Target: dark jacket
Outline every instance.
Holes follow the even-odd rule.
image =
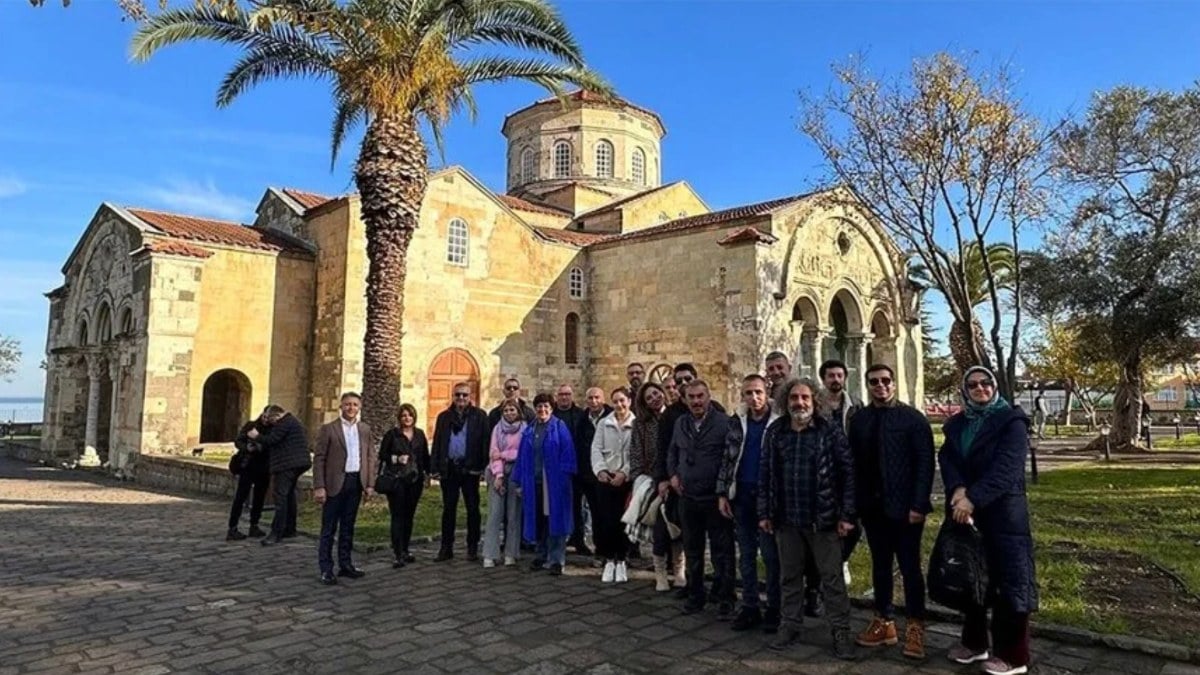
[[[716,500],[718,476],[727,446],[731,423],[731,418],[712,404],[697,431],[690,414],[676,419],[670,444],[665,452],[667,476],[679,476],[684,498],[692,500]]]
[[[907,521],[910,510],[926,515],[932,511],[931,496],[934,468],[934,448],[932,431],[926,417],[913,407],[898,402],[891,406],[869,405],[858,410],[850,421],[847,433],[855,461],[857,504],[859,516],[881,513],[890,519]]]
[[[813,415],[811,428],[820,436],[817,451],[813,463],[815,474],[813,481],[815,509],[812,515],[814,529],[820,531],[835,530],[839,521],[851,522],[856,518],[855,479],[852,454],[847,441],[839,426],[822,415]],[[780,469],[782,454],[793,450],[788,440],[791,421],[787,415],[770,424],[765,433],[760,468],[757,510],[759,519],[769,519],[777,523],[782,522],[783,497],[782,488],[784,477]]]
[[[286,413],[282,418],[270,426],[264,434],[259,437],[259,441],[269,454],[270,473],[277,473],[293,470],[308,470],[312,465],[312,459],[309,450],[306,432],[302,423],[290,413]]]
[[[576,471],[576,478],[586,482],[595,482],[596,478],[592,469],[591,454],[591,449],[596,430],[596,425],[592,423],[589,412],[586,408],[579,408],[580,412],[572,430],[569,424],[564,418],[564,424],[568,424],[568,428],[572,431],[572,438],[577,458]],[[613,413],[613,408],[606,403],[603,407],[599,420]]]
[[[269,455],[268,449],[262,446],[261,437],[269,428],[259,418],[248,422],[242,426],[234,443],[239,455],[243,455],[243,461],[239,461],[240,471],[250,475],[264,477],[270,472]],[[249,439],[248,432],[252,429],[256,429],[260,435],[259,439]]]
[[[659,437],[659,428],[662,421],[662,415],[651,413],[637,416],[633,424],[630,446],[630,481],[633,482],[643,474],[655,478],[655,467],[660,454]]]
[[[988,565],[990,594],[997,595],[1017,613],[1037,611],[1039,601],[1025,479],[1025,460],[1028,450],[1029,419],[1021,410],[1009,409],[994,413],[985,420],[976,434],[970,455],[964,458],[959,442],[967,421],[962,413],[954,415],[944,426],[945,440],[938,457],[949,506],[950,498],[958,487],[965,487],[967,496],[974,506],[973,519],[983,539]]]
[[[491,432],[502,418],[502,410],[503,402],[488,412],[488,428],[489,438]],[[520,408],[522,416],[527,423],[533,423],[535,416],[535,410],[523,399],[518,399],[518,404]]]
[[[679,418],[691,414],[685,400],[681,399],[667,406],[659,423],[659,442],[658,447],[662,450],[657,458],[655,476],[656,483],[669,479],[671,475],[667,470],[666,457],[668,449],[672,440],[676,423]],[[711,405],[717,412],[726,413],[724,406],[712,399]]]
[[[409,456],[409,463],[418,469],[416,480],[423,480],[430,472],[430,453],[427,439],[422,429],[414,428],[411,442],[398,427],[393,427],[384,436],[380,446],[379,455],[379,462],[380,472],[399,473],[401,465],[398,458],[402,456]]]
[[[481,475],[488,462],[490,437],[490,427],[486,413],[482,409],[475,406],[469,406],[464,413],[466,417],[465,425],[466,431],[466,453],[463,467],[466,472]],[[448,470],[449,460],[448,449],[454,416],[454,411],[452,406],[438,415],[435,426],[430,466],[433,474],[441,476]]]

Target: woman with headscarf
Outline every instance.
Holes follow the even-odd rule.
[[[993,372],[978,365],[967,370],[962,383],[963,410],[949,419],[944,427],[945,440],[939,458],[950,514],[956,523],[974,523],[982,538],[990,578],[986,606],[965,613],[961,643],[950,649],[948,658],[960,664],[983,662],[983,671],[992,675],[1015,675],[1027,672],[1030,659],[1029,616],[1039,608],[1025,476],[1025,458],[1028,451],[1029,420],[1023,412],[1011,406],[998,393]],[[987,611],[992,610],[990,651]]]

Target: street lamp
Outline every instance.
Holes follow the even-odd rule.
[[[1111,426],[1106,419],[1100,426],[1100,432],[1105,441],[1105,448],[1104,453],[1106,462],[1111,462],[1111,444],[1110,440]]]

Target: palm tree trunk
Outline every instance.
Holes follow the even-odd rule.
[[[381,116],[373,118],[367,127],[355,171],[367,241],[368,269],[366,284],[366,324],[363,360],[363,419],[380,432],[394,425],[400,402],[403,326],[408,249],[419,220],[419,215],[427,184],[427,153],[415,119],[410,116]]]
[[[948,345],[957,369],[961,373],[974,366],[981,365],[991,368],[990,360],[986,352],[984,331],[982,325],[977,318],[972,317],[969,330],[967,322],[956,320],[952,323],[948,338]]]

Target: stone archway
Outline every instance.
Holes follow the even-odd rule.
[[[824,341],[823,358],[839,360],[846,364],[846,376],[847,387],[852,394],[861,397],[864,393],[863,378],[865,366],[866,348],[861,306],[857,298],[848,290],[843,288],[834,295],[829,306],[828,321],[829,331]]]
[[[435,357],[429,369],[427,385],[427,412],[425,428],[431,438],[437,415],[448,408],[452,402],[453,387],[462,381],[470,384],[472,399],[477,406],[480,402],[480,377],[477,362],[467,351],[455,347],[442,352]]]
[[[222,369],[211,374],[204,383],[201,413],[201,420],[199,442],[205,443],[233,442],[243,422],[249,419],[251,395],[251,385],[249,379],[240,371],[233,369]]]

